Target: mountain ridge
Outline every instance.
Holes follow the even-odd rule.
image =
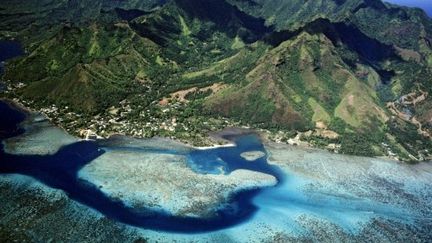
[[[285,131],[299,131],[303,140],[319,147],[339,143],[341,152],[368,155],[396,154],[402,160],[421,160],[429,157],[427,148],[431,146],[432,116],[431,112],[432,72],[432,21],[417,10],[396,7],[378,0],[323,0],[318,2],[293,0],[221,0],[126,1],[116,2],[100,0],[91,3],[94,8],[82,8],[88,4],[85,0],[55,2],[46,0],[41,3],[29,1],[16,10],[9,0],[0,4],[0,16],[4,24],[0,24],[0,36],[19,39],[28,51],[26,56],[8,62],[3,79],[12,83],[23,82],[27,85],[13,92],[15,96],[35,101],[37,106],[57,105],[61,107],[68,106],[84,116],[81,126],[88,126],[93,116],[111,116],[110,108],[126,100],[130,103],[126,118],[112,117],[137,123],[150,121],[145,111],[158,114],[165,108],[156,102],[162,99],[171,100],[173,106],[176,102],[189,112],[155,116],[196,122],[191,114],[201,117],[227,117],[255,127]],[[27,28],[19,25],[31,20],[37,23]],[[67,15],[61,15],[66,8],[71,8]],[[167,134],[178,136],[175,131]],[[410,103],[406,99],[416,100]]]

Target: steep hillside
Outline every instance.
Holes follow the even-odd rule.
[[[273,25],[279,30],[296,30],[319,18],[325,18],[332,22],[347,22],[351,23],[364,33],[384,43],[396,44],[401,47],[419,48],[419,41],[431,40],[431,31],[432,25],[429,19],[425,13],[417,9],[404,8],[390,4],[384,3],[380,0],[327,0],[315,1],[293,0],[230,0],[228,1],[237,6],[242,10],[255,16],[265,18],[268,25]],[[402,33],[407,38],[399,38]]]
[[[53,100],[76,107],[88,112],[97,107],[106,107],[114,102],[118,102],[127,95],[137,94],[145,90],[145,85],[138,85],[146,75],[139,76],[147,71],[154,61],[152,57],[158,51],[158,47],[149,40],[138,36],[126,25],[117,25],[108,27],[94,23],[90,26],[81,28],[65,27],[54,37],[46,41],[25,58],[13,63],[9,66],[5,78],[18,81],[22,80],[28,82],[28,86],[20,92],[27,97],[43,101]],[[136,90],[136,87],[141,87],[141,90]]]
[[[295,135],[295,131],[301,132],[300,138],[318,146],[333,144],[332,148],[342,152],[367,155],[394,155],[405,160],[425,160],[432,151],[432,47],[432,22],[422,11],[398,7],[376,0],[324,0],[320,1],[286,0],[225,0],[117,1],[99,0],[45,1],[3,1],[0,5],[0,38],[5,39],[17,38],[24,46],[27,55],[8,62],[3,79],[16,88],[9,96],[34,101],[35,107],[46,107],[52,104],[70,109],[80,115],[80,129],[87,126],[95,120],[126,121],[138,128],[144,124],[155,124],[152,129],[133,134],[166,135],[187,138],[191,129],[202,133],[220,127],[223,116],[240,123]],[[166,122],[176,124],[177,119],[190,125],[165,131]]]

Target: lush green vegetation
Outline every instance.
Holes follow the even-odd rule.
[[[46,0],[30,1],[18,5],[8,0],[0,3],[0,38],[16,38],[23,43],[27,55],[8,62],[3,80],[13,87],[13,91],[3,95],[34,101],[32,107],[45,108],[55,104],[59,109],[61,118],[58,122],[73,131],[94,126],[97,132],[124,131],[139,136],[167,136],[204,142],[204,133],[232,124],[253,126],[292,135],[319,127],[338,133],[338,139],[312,135],[305,139],[317,146],[324,147],[331,143],[340,145],[340,152],[370,156],[396,153],[401,159],[412,160],[427,154],[426,150],[432,146],[425,133],[431,134],[430,116],[432,87],[432,50],[430,45],[432,38],[432,22],[416,11],[392,7],[377,0],[353,0],[341,1],[325,0],[317,7],[314,1],[290,0],[283,1],[269,0],[242,1],[238,0],[170,0],[163,4],[159,1],[132,1],[86,0],[55,2]],[[426,91],[429,96],[415,104],[400,104],[399,98],[410,93],[418,97]],[[99,120],[109,123],[109,128],[92,124]],[[181,99],[171,97],[174,92],[186,92]],[[158,103],[167,96],[171,101],[167,104]]]

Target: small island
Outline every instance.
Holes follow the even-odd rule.
[[[260,151],[248,151],[240,154],[241,157],[249,161],[254,161],[258,159],[263,158],[266,154],[264,152]]]

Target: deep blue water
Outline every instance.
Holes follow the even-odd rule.
[[[63,190],[72,199],[90,207],[115,220],[123,223],[148,229],[176,232],[196,233],[221,229],[229,227],[245,221],[254,215],[257,209],[251,201],[261,190],[251,190],[238,193],[225,208],[218,210],[214,218],[204,219],[189,217],[177,217],[161,212],[148,209],[136,209],[126,206],[124,202],[111,199],[101,191],[96,186],[78,178],[78,171],[86,165],[104,153],[103,146],[107,141],[101,141],[82,141],[63,147],[55,155],[14,155],[5,153],[1,144],[0,147],[0,173],[6,174],[15,173],[29,176],[36,179],[50,187]],[[221,166],[217,163],[213,163],[214,158],[218,157],[224,161],[224,170],[228,173],[236,169],[247,169],[271,174],[281,180],[283,175],[276,166],[268,165],[266,156],[253,163],[244,159],[239,155],[243,152],[252,150],[266,152],[260,141],[253,134],[233,139],[237,146],[203,150],[194,150],[187,155],[192,168],[201,173],[212,173],[215,166]],[[24,132],[17,124],[25,118],[24,114],[3,102],[0,102],[0,113],[2,117],[0,124],[1,135],[0,140],[17,135]],[[175,153],[175,150],[161,150],[157,153]],[[202,163],[207,165],[203,167],[198,165]],[[138,147],[135,152],[141,152]]]
[[[2,62],[7,61],[5,60],[9,59],[22,55],[23,53],[22,47],[18,41],[8,41],[0,40],[0,76],[3,72],[3,66]]]
[[[26,117],[26,115],[22,112],[16,109],[12,109],[10,105],[0,100],[0,141],[7,138],[19,135],[23,132],[23,129],[19,128],[17,124],[23,121]]]

